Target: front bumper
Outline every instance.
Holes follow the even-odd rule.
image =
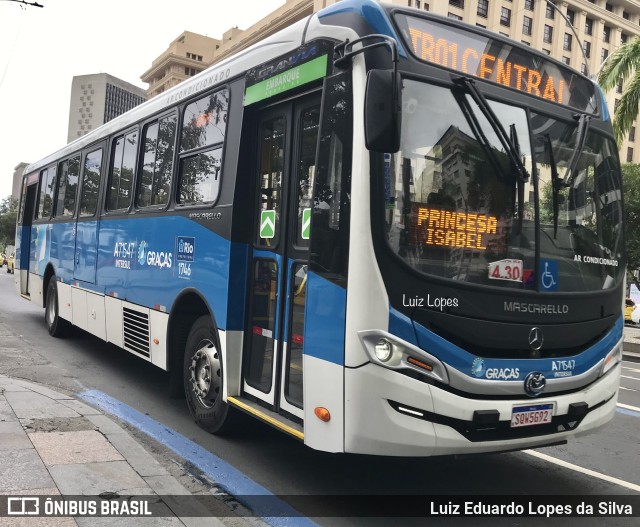
[[[424,456],[505,451],[537,447],[565,441],[572,437],[592,431],[608,422],[615,413],[621,366],[617,365],[603,376],[583,389],[574,392],[535,398],[490,399],[479,396],[472,398],[453,393],[434,385],[425,383],[370,363],[358,368],[345,370],[345,451],[353,453],[406,456]],[[552,424],[511,429],[510,424],[513,406],[554,403],[554,420]],[[473,415],[498,413],[497,424],[480,423]]]

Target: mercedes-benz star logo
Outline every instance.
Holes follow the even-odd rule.
[[[524,390],[529,396],[534,397],[542,393],[546,386],[546,378],[542,373],[538,372],[531,372],[525,377],[524,384]]]
[[[528,340],[530,347],[533,351],[538,351],[542,348],[544,340],[544,336],[542,330],[537,327],[533,327],[530,331]]]

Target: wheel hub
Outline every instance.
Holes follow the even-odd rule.
[[[189,369],[191,386],[194,393],[203,405],[209,407],[214,403],[218,396],[221,387],[220,366],[219,354],[214,344],[209,341],[205,341],[200,344],[198,349],[193,355]]]

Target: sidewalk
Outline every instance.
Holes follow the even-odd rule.
[[[125,517],[66,517],[50,518],[0,517],[0,526],[28,525],[47,526],[140,525],[211,526],[217,527],[255,524],[251,519],[238,517],[221,500],[213,499],[208,493],[208,503],[215,501],[219,510],[185,511],[185,504],[175,497],[191,495],[190,491],[173,476],[124,429],[103,413],[69,396],[40,385],[0,375],[0,495],[99,497],[125,501],[133,496],[152,497],[154,517],[141,518]],[[221,516],[223,520],[210,516]]]

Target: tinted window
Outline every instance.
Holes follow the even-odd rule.
[[[80,155],[63,162],[60,167],[60,174],[56,210],[55,217],[69,217],[74,214],[79,177],[80,167]]]
[[[229,96],[228,90],[220,90],[188,105],[185,110],[181,139],[180,176],[177,200],[179,204],[210,204],[217,200],[219,193],[221,178],[222,154],[222,145],[225,136]],[[209,146],[213,147],[206,150],[191,154],[191,150]]]
[[[40,190],[38,210],[37,218],[50,218],[53,210],[53,202],[55,186],[56,167],[50,167],[40,172]]]
[[[181,151],[186,151],[205,146],[223,142],[226,129],[229,95],[228,90],[221,90],[188,105],[185,109],[181,142]]]
[[[79,214],[82,216],[91,216],[95,214],[97,207],[101,170],[102,150],[100,149],[87,154],[85,159],[82,182],[82,186],[80,206],[80,210]]]
[[[137,201],[138,207],[144,207],[164,205],[168,203],[170,193],[176,125],[176,115],[170,115],[146,126],[143,133],[143,143],[144,153],[140,183],[138,190]]]
[[[328,110],[323,112],[320,134],[319,149],[312,214],[313,214],[310,256],[312,270],[332,281],[346,281],[348,261],[352,153],[353,128],[353,99],[349,73],[342,73],[327,80],[323,106]]]
[[[110,180],[108,189],[107,206],[107,210],[127,209],[130,204],[133,179],[137,148],[138,132],[136,131],[120,137],[114,141],[113,146],[112,166],[110,174]]]
[[[219,190],[222,148],[217,148],[192,157],[188,157],[181,160],[181,175],[178,202],[182,204],[188,204],[211,203],[217,199]]]
[[[535,202],[530,201],[534,188],[520,183],[519,190],[513,168],[494,130],[481,111],[468,96],[436,86],[404,80],[403,100],[412,102],[403,106],[401,150],[396,154],[386,156],[383,170],[385,199],[384,208],[387,240],[395,252],[416,270],[452,280],[504,287],[535,287],[534,281],[528,279],[535,268]],[[520,148],[520,155],[527,171],[531,172],[532,158],[526,112],[522,109],[491,101],[491,109]],[[500,272],[494,275],[488,271],[503,259],[520,262],[515,276]],[[472,128],[470,124],[476,121],[480,130]],[[522,191],[521,200],[516,199],[518,191]],[[527,279],[522,278],[526,269]]]

